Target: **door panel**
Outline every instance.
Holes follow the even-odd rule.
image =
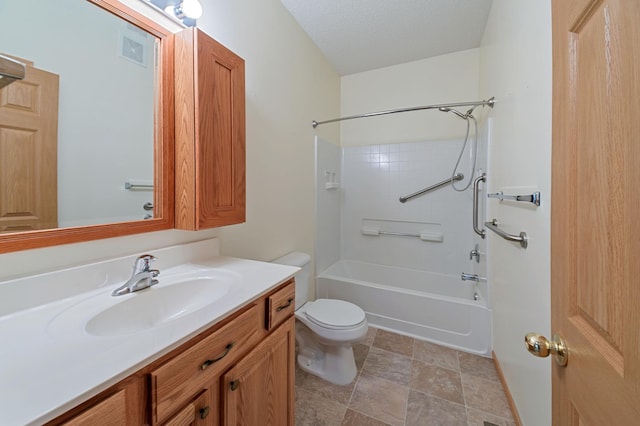
[[[566,368],[553,365],[553,424],[635,424],[640,415],[640,288],[638,282],[640,263],[634,258],[640,247],[640,193],[636,187],[640,182],[640,128],[637,114],[640,110],[639,72],[640,50],[640,2],[618,1],[554,0],[553,5],[553,79],[552,238],[552,328],[566,339],[569,350],[569,361]]]
[[[12,232],[26,230],[57,228],[57,134],[58,112],[58,75],[35,68],[28,62],[25,80],[17,80],[0,90],[0,232]]]

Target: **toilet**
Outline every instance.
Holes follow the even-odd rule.
[[[368,326],[364,311],[356,305],[346,301],[330,299],[318,299],[314,301],[308,301],[308,285],[310,273],[310,255],[300,252],[293,252],[272,261],[278,264],[300,267],[301,269],[295,276],[296,283],[295,304],[297,359],[297,363],[302,370],[338,385],[345,385],[352,382],[357,373],[352,345],[366,337]]]

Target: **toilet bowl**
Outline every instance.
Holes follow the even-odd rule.
[[[301,369],[335,384],[344,385],[352,382],[356,375],[357,371],[352,345],[366,337],[368,326],[365,313],[361,308],[349,302],[332,299],[318,299],[314,301],[307,301],[308,289],[310,256],[304,253],[294,252],[272,261],[276,263],[300,267],[301,269],[296,275],[296,308],[295,312],[296,326],[297,362]]]

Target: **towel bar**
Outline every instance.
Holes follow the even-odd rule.
[[[504,195],[502,191],[494,193],[488,194],[487,195],[488,198],[495,198],[500,200],[521,201],[529,202],[535,204],[536,206],[540,206],[540,193],[539,191],[532,194],[524,195]]]

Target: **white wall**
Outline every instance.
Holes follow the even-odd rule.
[[[256,1],[250,0],[230,1],[216,0],[205,3],[206,13],[198,22],[199,27],[246,60],[247,150],[247,223],[222,229],[220,234],[222,253],[264,260],[269,260],[293,250],[300,250],[314,255],[314,208],[315,202],[314,181],[314,130],[310,124],[313,119],[323,116],[333,116],[339,114],[339,77],[314,45],[278,0]],[[333,142],[338,140],[337,129],[325,128],[317,132]]]
[[[246,62],[247,146],[247,223],[222,229],[197,232],[170,231],[0,255],[0,279],[116,256],[139,253],[154,248],[186,241],[195,241],[220,234],[223,254],[268,260],[295,249],[313,253],[314,239],[314,205],[313,130],[309,122],[317,117],[339,115],[340,78],[278,0],[244,1],[209,1],[204,3],[204,14],[198,23],[205,31],[244,58]],[[330,140],[338,140],[338,129],[318,129]],[[140,2],[138,10],[153,16],[153,11]]]
[[[550,336],[550,171],[551,147],[551,27],[550,1],[530,1],[494,0],[482,43],[480,55],[480,92],[494,95],[498,102],[490,114],[493,118],[489,157],[488,192],[503,190],[507,193],[535,190],[541,191],[542,205],[536,209],[525,205],[489,200],[488,212],[490,218],[497,217],[505,231],[516,234],[525,230],[529,237],[529,247],[525,250],[515,243],[509,243],[488,230],[489,263],[488,268],[492,291],[494,335],[493,347],[523,423],[534,426],[551,424],[551,404],[550,371],[552,360],[536,358],[528,354],[523,345],[523,335],[532,330]]]
[[[434,104],[477,100],[487,94],[478,92],[479,72],[479,48],[463,51],[365,72],[344,76],[341,80],[341,115],[346,116],[378,111]],[[429,110],[343,121],[341,125],[341,146],[405,142],[446,139],[464,136],[465,128],[464,123],[452,114],[447,114],[434,110]],[[335,124],[327,124],[320,127],[329,127]],[[319,119],[335,118],[326,116]]]

